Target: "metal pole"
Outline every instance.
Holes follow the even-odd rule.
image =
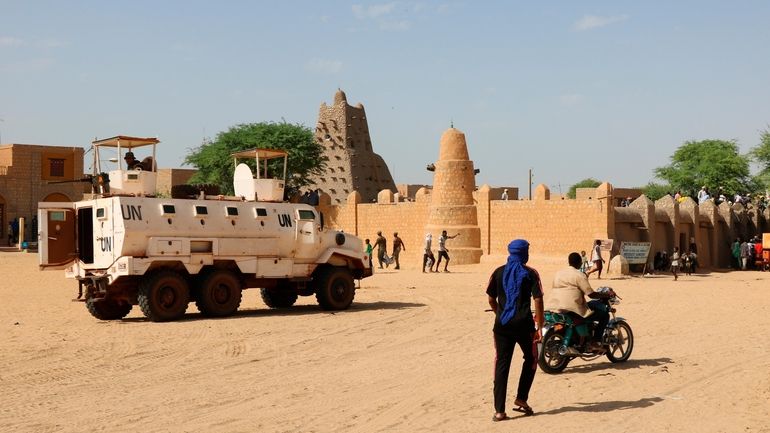
[[[529,199],[531,202],[532,198],[532,170],[530,167],[529,172]]]

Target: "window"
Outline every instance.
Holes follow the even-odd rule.
[[[49,173],[51,177],[64,177],[64,164],[65,160],[56,158],[49,158]]]
[[[259,217],[266,217],[267,215],[267,210],[264,208],[256,208],[256,215]]]
[[[226,208],[227,216],[238,216],[238,208],[236,207],[228,207]]]
[[[206,206],[195,206],[195,213],[197,216],[206,215],[208,214]]]
[[[301,210],[298,210],[299,219],[302,220],[314,220],[315,218],[315,214],[313,211],[309,210],[305,210],[299,209]]]
[[[164,215],[175,214],[175,206],[170,204],[163,204],[162,207],[162,212]]]
[[[96,211],[96,217],[99,218],[104,218],[105,216],[105,208],[97,208]]]

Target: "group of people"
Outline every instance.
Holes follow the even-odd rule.
[[[372,269],[373,267],[373,251],[375,246],[377,249],[377,254],[379,269],[383,269],[383,265],[387,268],[390,264],[395,263],[395,269],[400,269],[400,254],[402,251],[406,251],[404,241],[399,237],[398,232],[393,232],[393,247],[391,256],[387,256],[387,240],[379,230],[374,245],[371,244],[370,239],[365,239],[366,254],[369,258],[369,264]]]
[[[584,261],[578,252],[569,253],[568,266],[555,274],[548,300],[545,304],[542,284],[538,272],[527,264],[529,257],[529,242],[518,238],[508,245],[509,254],[506,264],[497,268],[491,275],[486,290],[489,306],[495,314],[493,334],[496,353],[493,392],[495,413],[492,420],[496,422],[508,419],[506,408],[507,385],[514,349],[517,344],[525,355],[520,376],[513,410],[522,412],[527,416],[535,413],[528,403],[528,396],[536,373],[538,352],[537,343],[541,341],[545,307],[550,311],[563,311],[596,321],[592,346],[599,346],[604,329],[609,321],[609,313],[599,298],[613,296],[614,292],[600,293],[593,290],[588,280],[588,275],[580,270]],[[533,303],[535,312],[533,316],[532,307]]]
[[[578,270],[586,275],[586,277],[593,273],[597,273],[597,279],[601,279],[601,275],[605,261],[602,256],[601,251],[601,240],[596,239],[592,247],[590,261],[584,250],[579,254],[580,263],[577,267]]]
[[[757,262],[762,262],[763,254],[763,246],[762,241],[757,235],[753,238],[748,240],[741,240],[741,238],[737,238],[733,244],[731,250],[735,269],[738,269],[744,270],[762,268],[757,266]]]
[[[770,193],[762,194],[756,194],[753,198],[750,193],[746,193],[742,194],[737,192],[732,195],[724,191],[723,187],[719,187],[716,192],[712,193],[708,187],[704,185],[696,194],[696,200],[698,204],[702,204],[709,200],[713,200],[716,205],[726,202],[730,205],[739,203],[748,208],[757,207],[762,213],[770,200]],[[680,190],[673,194],[669,193],[674,199],[680,202],[688,196],[682,194]]]
[[[672,272],[676,281],[680,272],[690,275],[697,270],[698,264],[697,259],[697,255],[694,248],[691,248],[685,252],[681,252],[679,247],[674,247],[673,251],[670,255],[665,251],[658,251],[653,258],[653,271],[658,272]]]
[[[20,239],[20,222],[19,218],[13,218],[8,224],[8,229],[7,240],[9,247],[29,239],[36,239],[37,235],[38,225],[37,216],[33,216],[31,219],[25,219],[24,226],[25,232],[24,239]],[[31,232],[28,231],[31,225]]]
[[[374,248],[377,248],[377,258],[379,269],[388,268],[391,264],[395,264],[394,269],[400,269],[400,256],[401,252],[406,250],[403,240],[399,237],[398,232],[393,232],[393,241],[392,254],[388,257],[387,250],[387,240],[379,230],[374,244],[367,238],[365,242],[366,253],[369,258],[369,264],[373,269],[373,258]],[[450,260],[449,251],[446,245],[447,240],[456,238],[460,233],[450,236],[445,229],[438,240],[438,260],[432,250],[432,234],[428,233],[426,235],[423,250],[422,272],[424,273],[427,265],[429,272],[440,272],[439,268],[443,259],[444,263],[444,272],[449,272],[448,265]]]

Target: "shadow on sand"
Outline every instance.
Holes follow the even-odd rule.
[[[673,360],[667,357],[651,359],[632,359],[625,362],[617,363],[611,363],[603,357],[598,358],[604,361],[598,361],[588,364],[580,365],[572,367],[568,366],[562,374],[579,373],[585,373],[609,370],[627,370],[645,367],[655,367],[673,363]]]
[[[322,309],[317,305],[301,305],[295,306],[285,309],[271,309],[266,307],[259,309],[248,309],[240,310],[230,316],[218,318],[204,316],[200,313],[186,313],[183,317],[173,322],[204,320],[231,320],[258,317],[291,316],[316,315],[354,314],[360,312],[378,310],[399,310],[425,307],[427,304],[404,302],[397,302],[379,301],[367,303],[354,302],[349,309],[340,311],[327,311]],[[150,320],[143,317],[131,317],[120,320],[123,322],[146,322]]]
[[[536,413],[538,415],[554,415],[569,412],[585,412],[594,413],[630,409],[651,407],[651,406],[664,400],[662,397],[651,397],[638,400],[621,401],[619,400],[614,401],[594,402],[581,402],[573,405]]]

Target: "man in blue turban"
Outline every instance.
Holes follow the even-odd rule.
[[[532,409],[527,403],[529,393],[537,367],[537,343],[542,339],[541,330],[544,321],[543,304],[543,293],[539,275],[535,269],[526,266],[529,256],[529,242],[517,238],[508,245],[509,256],[506,264],[496,269],[491,276],[486,290],[490,307],[496,314],[493,332],[496,351],[494,386],[494,396],[495,414],[492,421],[500,421],[508,418],[505,409],[507,385],[511,362],[515,345],[519,345],[524,354],[524,361],[519,381],[514,410],[530,415],[534,413]],[[531,307],[531,299],[534,299],[535,309],[534,319]]]

